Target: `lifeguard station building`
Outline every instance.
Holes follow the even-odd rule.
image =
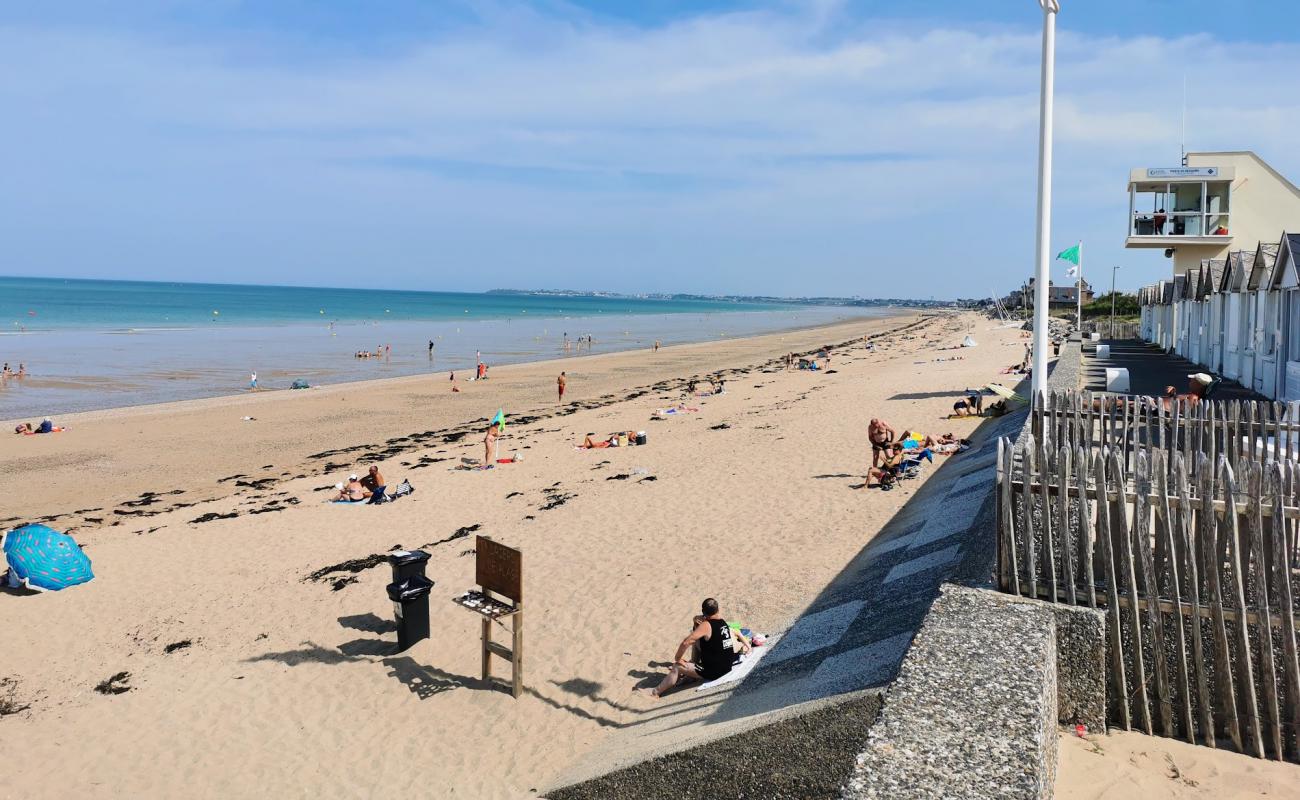
[[[1252,152],[1188,153],[1184,167],[1133,169],[1130,178],[1128,248],[1160,248],[1172,261],[1172,275],[1139,291],[1142,337],[1269,398],[1300,402],[1300,226],[1300,190]]]
[[[1173,275],[1183,275],[1206,259],[1225,259],[1229,251],[1254,251],[1261,242],[1276,244],[1285,230],[1295,230],[1300,219],[1300,190],[1252,151],[1187,153],[1184,166],[1139,168],[1131,171],[1129,182],[1129,220],[1126,248],[1163,250],[1173,261]]]

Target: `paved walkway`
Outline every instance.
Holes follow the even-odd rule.
[[[764,658],[729,702],[741,701],[748,692],[780,690],[793,703],[864,689],[883,686],[893,679],[913,637],[943,582],[991,586],[995,555],[993,494],[998,437],[1016,435],[1024,423],[1024,412],[1008,415],[980,429],[973,449],[949,458],[924,486],[824,591]]]
[[[1102,344],[1110,344],[1110,359],[1098,359],[1092,350],[1083,352],[1082,388],[1097,392],[1105,392],[1105,368],[1110,367],[1128,368],[1130,380],[1130,395],[1159,396],[1166,386],[1174,385],[1180,393],[1187,391],[1189,374],[1208,370],[1178,355],[1164,353],[1157,347],[1139,340],[1102,340]],[[1226,379],[1215,392],[1214,399],[1227,400],[1263,400],[1267,398]]]

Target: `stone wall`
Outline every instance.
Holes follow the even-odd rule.
[[[882,713],[842,793],[842,798],[918,798],[1003,798],[1033,800],[1053,797],[1057,759],[1057,724],[1058,708],[1056,616],[1047,608],[992,591],[946,585],[931,609],[904,662],[898,678],[886,694]]]

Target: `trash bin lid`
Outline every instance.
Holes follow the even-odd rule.
[[[394,566],[400,566],[415,563],[426,562],[430,557],[430,553],[418,549],[410,551],[400,550],[389,553],[388,558],[389,563]]]
[[[428,596],[435,583],[425,577],[413,576],[404,581],[387,585],[386,589],[390,599],[395,602],[405,602]]]

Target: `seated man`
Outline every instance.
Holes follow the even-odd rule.
[[[867,480],[862,488],[869,488],[872,478],[876,479],[878,486],[885,491],[891,491],[904,465],[906,454],[901,443],[892,443],[883,453],[883,459],[878,468],[874,467],[868,473]]]
[[[736,660],[732,637],[733,633],[726,620],[721,617],[717,599],[707,598],[701,605],[701,616],[694,618],[694,629],[679,645],[673,659],[673,665],[661,683],[650,692],[653,696],[660,697],[683,678],[694,680],[709,681],[715,680],[729,673]],[[685,656],[698,644],[698,652],[693,661],[686,661]],[[742,639],[743,652],[749,652],[749,644]]]
[[[386,483],[377,466],[373,465],[369,467],[368,475],[360,480],[361,485],[367,493],[371,503],[378,504],[384,502],[385,498]]]

